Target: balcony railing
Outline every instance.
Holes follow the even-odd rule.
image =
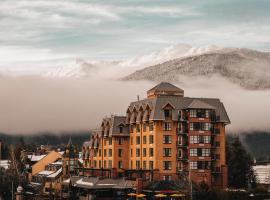
[[[187,122],[188,119],[187,116],[180,116],[179,114],[178,119],[178,121],[183,122]]]
[[[188,161],[188,157],[187,156],[183,156],[179,157],[178,155],[177,160],[181,161],[186,162]]]
[[[176,170],[177,172],[188,173],[188,170],[184,168],[180,167],[177,167]]]
[[[187,148],[188,147],[188,143],[186,142],[178,143],[177,141],[177,147],[183,148]]]
[[[179,128],[176,128],[176,133],[182,135],[187,135],[188,131],[188,129],[186,128],[181,128],[183,129]]]
[[[219,122],[220,120],[220,116],[214,115],[215,114],[211,115],[210,116],[210,120],[213,122]]]

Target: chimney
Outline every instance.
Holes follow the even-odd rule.
[[[140,101],[139,95],[137,95],[137,101]]]

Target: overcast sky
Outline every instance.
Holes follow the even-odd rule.
[[[126,58],[160,49],[172,44],[181,43],[187,43],[195,46],[214,45],[236,47],[244,47],[267,51],[270,49],[270,1],[264,0],[206,0],[202,1],[192,0],[135,0],[131,1],[123,0],[106,1],[101,0],[0,0],[0,64],[7,63],[18,61],[61,59],[75,57],[95,59],[121,59]]]
[[[250,48],[262,51],[270,51],[270,1],[264,0],[157,0],[12,0],[0,0],[0,72],[11,70],[20,71],[24,74],[30,72],[33,76],[33,71],[40,71],[42,67],[46,69],[57,68],[62,62],[70,62],[76,58],[95,60],[107,60],[126,59],[156,51],[172,45],[184,43],[196,47],[215,45],[223,47],[239,47]],[[42,78],[37,76],[29,77],[7,77],[0,73],[0,132],[13,133],[34,133],[40,131],[56,131],[87,130],[98,126],[102,117],[115,113],[124,114],[128,103],[136,99],[137,93],[144,99],[146,90],[154,86],[154,82],[134,82],[126,83],[104,80],[99,77],[79,80],[65,79]],[[270,130],[269,119],[269,101],[270,95],[269,91],[247,91],[219,77],[211,82],[208,78],[200,80],[187,77],[186,83],[181,85],[188,96],[220,98],[224,102],[232,122],[228,130],[232,131],[255,130]],[[106,65],[101,74],[112,73]],[[116,73],[124,73],[122,69]],[[155,56],[150,58],[157,60]],[[214,83],[209,86],[209,82]]]

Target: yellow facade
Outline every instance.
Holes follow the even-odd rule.
[[[227,172],[225,154],[225,125],[230,123],[229,119],[222,103],[217,99],[189,98],[184,96],[184,91],[168,83],[162,83],[147,92],[148,97],[143,100],[131,103],[127,110],[126,116],[112,116],[108,118],[104,118],[101,125],[100,131],[92,135],[90,141],[83,148],[84,164],[85,168],[100,170],[109,169],[112,176],[119,174],[119,172],[131,172],[146,176],[150,176],[150,180],[171,180],[182,181],[186,178],[190,181],[199,182],[203,181],[209,184],[222,188],[227,187]],[[94,170],[90,170],[93,175],[102,175]],[[122,152],[119,157],[119,148]]]

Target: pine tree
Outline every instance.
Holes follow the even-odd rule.
[[[241,142],[238,136],[233,139],[233,140],[231,144],[227,144],[226,147],[227,148],[226,152],[227,156],[228,172],[228,182],[230,187],[237,188],[247,188],[251,182],[252,183],[255,184],[255,178],[256,180],[254,173],[252,169],[252,159],[250,155],[247,152]]]

